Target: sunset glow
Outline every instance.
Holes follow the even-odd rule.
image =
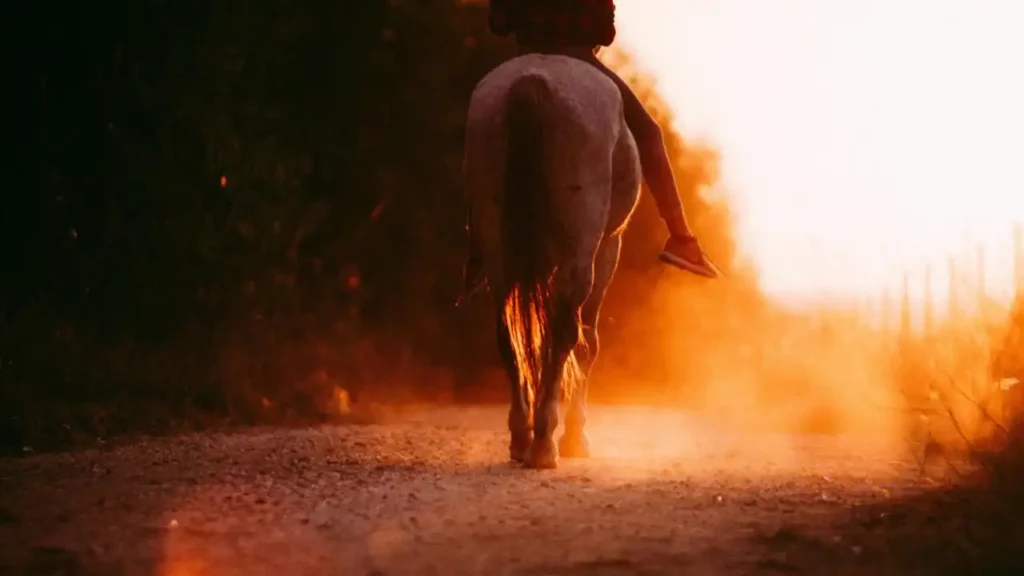
[[[687,138],[707,141],[721,151],[723,182],[738,216],[741,251],[753,260],[769,293],[791,303],[833,296],[873,296],[898,285],[905,269],[917,283],[927,263],[936,266],[934,295],[941,301],[945,295],[945,260],[951,255],[972,255],[979,244],[986,247],[988,286],[1008,295],[1012,276],[1011,224],[1024,218],[1024,77],[1019,73],[1024,41],[1018,30],[1024,19],[1024,3],[1002,0],[713,0],[619,0],[617,17],[620,45],[632,53],[639,67],[657,78],[659,91],[673,108],[678,127]]]

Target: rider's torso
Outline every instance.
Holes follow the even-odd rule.
[[[518,43],[522,46],[560,47],[610,45],[615,36],[613,0],[491,0],[491,26],[495,33],[502,34],[516,33]]]

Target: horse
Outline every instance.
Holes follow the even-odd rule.
[[[586,430],[587,377],[599,351],[598,320],[604,296],[618,266],[622,235],[639,200],[641,175],[637,145],[625,122],[621,94],[612,81],[591,65],[565,55],[525,54],[505,62],[488,73],[473,89],[467,115],[463,164],[470,233],[481,248],[484,270],[495,308],[497,346],[510,383],[511,399],[508,415],[509,458],[531,469],[556,469],[559,457],[587,457],[591,452]],[[557,445],[554,440],[563,394],[568,403],[564,432]]]

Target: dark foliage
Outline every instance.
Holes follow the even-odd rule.
[[[316,413],[335,384],[363,396],[380,389],[465,395],[474,391],[495,356],[486,304],[462,312],[453,308],[465,249],[460,171],[463,118],[470,90],[481,77],[514,48],[487,35],[485,7],[445,1],[229,0],[120,0],[70,5],[49,0],[3,9],[30,42],[17,54],[12,76],[16,91],[14,184],[3,188],[0,224],[0,397],[7,444],[17,444],[39,426],[85,427],[87,436],[110,433],[113,420],[138,418],[143,406],[160,406],[158,420],[201,411],[251,422],[273,413]],[[653,264],[652,246],[642,246]],[[71,417],[83,405],[87,415]]]

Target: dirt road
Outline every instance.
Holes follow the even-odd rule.
[[[379,425],[350,425],[301,430],[267,429],[144,440],[106,449],[0,460],[0,573],[63,574],[271,575],[300,574],[698,574],[844,573],[865,567],[864,551],[843,531],[858,507],[935,488],[919,479],[914,460],[882,455],[864,440],[731,431],[686,414],[646,409],[598,408],[591,415],[594,459],[563,462],[557,471],[526,471],[508,464],[502,408],[433,409]]]

